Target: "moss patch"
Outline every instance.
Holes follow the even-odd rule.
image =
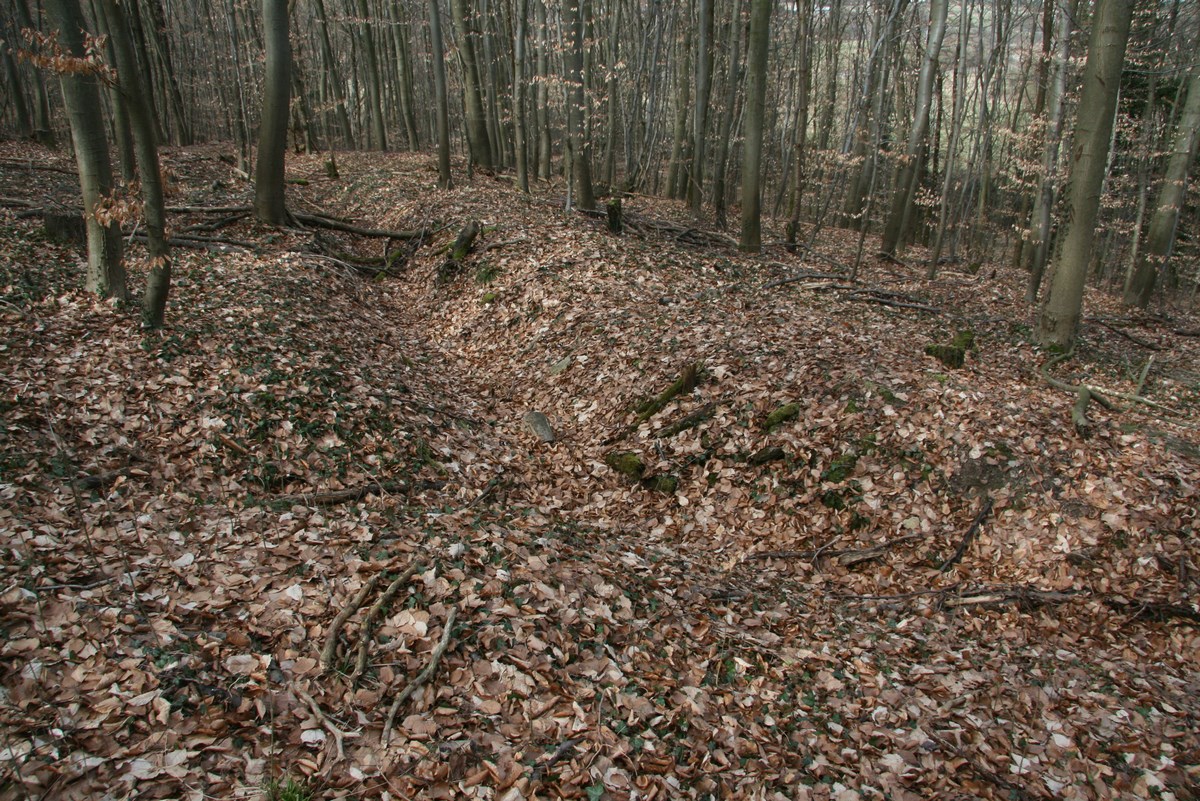
[[[645,465],[640,456],[632,452],[612,452],[605,457],[605,463],[618,473],[634,480],[641,480],[645,471]]]
[[[783,423],[798,417],[800,413],[800,406],[796,403],[788,403],[778,408],[767,416],[763,427],[768,431],[772,430]]]

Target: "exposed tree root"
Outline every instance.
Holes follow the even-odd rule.
[[[336,652],[338,637],[342,628],[346,622],[365,602],[367,598],[374,590],[380,578],[380,574],[374,574],[354,597],[339,613],[331,624],[327,636],[326,642],[321,654],[321,664],[324,671],[328,672],[332,667]]]
[[[431,653],[429,662],[423,671],[403,688],[394,700],[389,710],[381,738],[381,742],[386,745],[389,741],[394,725],[395,718],[402,704],[434,674],[449,644],[457,614],[457,607],[452,606],[449,611],[440,640]]]
[[[415,573],[423,567],[423,562],[416,559],[402,574],[392,581],[369,611],[361,624],[359,642],[355,666],[350,676],[350,684],[356,684],[365,670],[368,657],[370,634],[376,620],[379,616],[390,604],[401,588],[406,585]]]

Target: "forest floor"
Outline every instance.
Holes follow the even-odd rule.
[[[138,312],[82,293],[82,249],[49,241],[34,210],[77,196],[65,156],[5,143],[0,148],[0,529],[0,799],[168,798],[1007,799],[1200,798],[1200,546],[1195,525],[1200,498],[1200,320],[1194,310],[1130,316],[1107,294],[1090,290],[1078,353],[1051,368],[1058,379],[1108,389],[1114,408],[1090,405],[1084,431],[1071,424],[1075,395],[1045,382],[1021,275],[988,263],[972,275],[951,264],[930,282],[922,264],[867,260],[856,282],[847,279],[856,235],[830,229],[813,250],[790,255],[774,239],[760,256],[743,256],[716,236],[691,230],[684,208],[654,197],[625,200],[635,228],[615,237],[601,219],[564,211],[549,189],[525,199],[507,181],[456,174],[457,189],[438,192],[429,155],[339,154],[340,179],[326,178],[320,156],[290,159],[289,208],[425,234],[386,245],[397,258],[382,276],[350,265],[349,255],[383,255],[386,241],[315,228],[267,229],[236,213],[174,212],[172,230],[240,242],[178,249],[166,330],[142,332]],[[251,194],[212,147],[165,152],[175,207],[240,207]],[[924,351],[970,329],[975,339],[964,366],[952,369]],[[484,229],[463,264],[446,266],[448,244],[473,219]],[[545,443],[523,421],[529,411],[544,413],[557,438]],[[682,392],[654,404],[683,375]]]

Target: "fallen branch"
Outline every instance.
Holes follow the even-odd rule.
[[[419,560],[415,560],[402,574],[392,581],[366,615],[360,628],[359,644],[355,666],[350,676],[350,683],[355,685],[365,670],[368,656],[369,636],[376,619],[391,602],[397,593],[424,564]]]
[[[1200,612],[1187,605],[1156,602],[1129,602],[1113,598],[1105,599],[1105,604],[1115,610],[1130,614],[1131,619],[1149,620],[1156,622],[1167,622],[1171,620],[1183,620],[1195,625],[1200,625]]]
[[[895,546],[920,538],[919,534],[914,533],[897,537],[879,545],[861,549],[847,549],[830,551],[827,556],[832,559],[837,559],[843,566],[848,567],[877,558]],[[751,554],[751,558],[760,559],[780,558],[785,559],[812,559],[815,563],[828,547],[827,545],[815,550],[797,551],[770,551]]]
[[[330,506],[359,500],[370,494],[382,495],[407,491],[414,488],[408,482],[390,481],[388,482],[372,482],[361,486],[341,490],[316,493],[302,493],[279,495],[272,499],[274,502],[297,504],[309,506]],[[439,489],[445,485],[441,482],[426,481],[418,483],[417,488],[428,489]]]
[[[363,227],[343,222],[319,215],[297,212],[291,212],[292,216],[299,221],[314,226],[367,237],[397,239],[415,239],[425,235],[422,230],[403,231]]]
[[[946,572],[962,559],[982,524],[992,510],[993,504],[991,497],[986,497],[983,506],[962,538],[953,555],[939,568],[939,572]]]
[[[381,574],[374,574],[354,597],[347,606],[343,607],[330,626],[326,642],[321,654],[321,662],[323,670],[327,672],[331,670],[336,651],[338,636],[341,629],[349,618],[363,605],[378,583]]]
[[[294,684],[291,690],[305,703],[316,720],[334,737],[336,749],[337,760],[341,762],[345,758],[344,745],[344,739],[359,736],[355,733],[342,731],[329,720],[313,697]],[[328,768],[332,763],[327,763]]]
[[[895,308],[912,309],[941,315],[941,309],[920,302],[915,298],[904,294],[874,289],[856,289],[844,294],[842,299],[874,303]]]
[[[941,605],[946,608],[955,608],[975,606],[984,606],[991,607],[1014,603],[1026,609],[1050,605],[1058,605],[1076,599],[1076,593],[1072,592],[1048,591],[1022,586],[988,589],[968,589],[955,596],[945,598]]]
[[[803,271],[786,277],[770,281],[762,286],[761,290],[767,290],[797,282],[808,280],[823,280],[827,279],[831,280],[846,279],[845,275],[838,273],[824,273],[809,271]]]
[[[1161,347],[1155,344],[1139,338],[1131,334],[1119,327],[1097,318],[1092,318],[1088,321],[1103,327],[1108,330],[1111,331],[1141,347],[1155,351],[1162,351]]]
[[[403,688],[394,700],[389,710],[381,738],[381,742],[385,745],[389,742],[395,718],[402,704],[434,674],[449,644],[457,614],[457,607],[451,606],[446,620],[441,638],[431,653],[429,662],[423,671]]]
[[[170,206],[166,207],[166,211],[171,213],[190,214],[219,214],[248,213],[253,210],[251,206],[247,205],[208,207],[200,206]]]

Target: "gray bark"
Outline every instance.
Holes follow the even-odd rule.
[[[61,73],[59,79],[69,120],[80,181],[88,244],[88,265],[85,288],[105,298],[127,299],[127,291],[119,224],[102,213],[102,205],[112,191],[112,173],[101,110],[97,76],[90,72]],[[68,54],[80,58],[85,56],[83,15],[78,0],[48,0],[47,5],[50,28],[58,31],[58,42]]]
[[[752,0],[751,9],[747,72],[745,135],[743,153],[741,235],[738,248],[746,252],[758,252],[761,248],[761,163],[769,38],[769,29],[772,0]]]
[[[1040,344],[1067,350],[1073,345],[1081,313],[1084,288],[1100,204],[1100,196],[1107,165],[1121,75],[1132,15],[1132,0],[1098,0],[1095,10],[1071,156],[1072,172],[1068,198],[1068,217],[1054,264],[1050,287],[1041,309],[1037,331]]]
[[[286,223],[285,196],[285,163],[287,130],[289,117],[291,55],[288,28],[288,0],[263,0],[263,26],[266,51],[266,69],[259,137],[259,146],[255,176],[255,215],[261,222],[278,225]]]

